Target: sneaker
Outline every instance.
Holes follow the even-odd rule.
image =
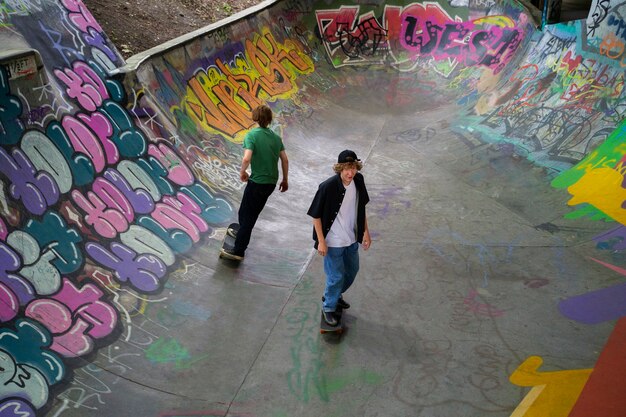
[[[342,309],[348,309],[350,308],[350,304],[346,302],[343,298],[344,297],[340,297],[337,304],[337,308]],[[325,301],[325,297],[323,295],[322,300],[323,303]]]
[[[228,249],[222,248],[220,252],[220,255],[225,258],[238,261],[242,261],[244,258],[244,256],[237,255],[232,249]]]
[[[344,297],[340,297],[338,301],[337,306],[342,309],[348,309],[350,308],[350,304],[346,302],[343,298]]]
[[[227,235],[231,237],[236,239],[238,230],[228,227],[226,231]]]
[[[333,327],[337,326],[338,322],[334,315],[334,312],[329,312],[323,311],[322,314],[324,320],[328,325]]]

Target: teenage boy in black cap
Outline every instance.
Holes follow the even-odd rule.
[[[236,232],[231,229],[226,230],[228,234],[236,239],[233,250],[221,248],[222,256],[239,261],[243,260],[255,224],[269,197],[273,192],[279,179],[278,160],[280,159],[283,178],[279,186],[281,193],[288,190],[288,158],[281,137],[268,128],[273,118],[272,110],[266,105],[260,105],[252,111],[253,120],[258,123],[259,127],[253,129],[245,136],[243,145],[244,151],[240,172],[240,180],[247,183],[242,199],[238,214],[240,229]],[[250,165],[252,174],[248,176],[247,169]]]
[[[324,271],[326,275],[326,285],[323,298],[323,317],[327,324],[335,327],[338,323],[338,317],[334,314],[337,308],[346,309],[351,306],[343,300],[342,295],[352,284],[359,269],[358,243],[362,244],[365,250],[369,249],[371,242],[366,215],[365,205],[370,201],[362,174],[358,172],[362,169],[362,164],[353,150],[344,150],[339,154],[337,163],[332,167],[336,174],[320,184],[308,212],[313,219],[313,232],[314,246],[320,255],[324,257]]]

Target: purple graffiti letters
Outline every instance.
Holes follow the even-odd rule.
[[[149,192],[142,188],[133,189],[131,185],[121,173],[114,169],[110,168],[104,172],[104,177],[119,190],[130,204],[136,213],[145,214],[152,212],[154,208],[154,202]]]
[[[14,149],[11,156],[4,149],[0,148],[0,172],[4,173],[10,180],[11,186],[9,187],[11,196],[17,200],[21,200],[27,210],[31,213],[38,215],[43,214],[48,207],[56,203],[59,197],[59,190],[57,184],[47,172],[37,172],[31,162],[21,149]]]
[[[114,271],[117,279],[124,283],[128,282],[131,286],[144,293],[153,293],[158,291],[162,284],[160,280],[165,276],[166,268],[165,264],[155,256],[150,254],[139,254],[121,243],[114,242],[110,244],[111,252],[99,244],[92,242],[88,242],[85,247],[88,254],[99,263]]]
[[[89,33],[84,36],[85,41],[90,45],[103,52],[111,61],[115,62],[117,59],[116,55],[106,42],[104,36],[99,32],[92,28],[89,28]]]
[[[18,274],[12,273],[21,269],[21,262],[18,254],[9,246],[4,243],[0,242],[0,285],[2,288],[2,298],[8,302],[0,305],[0,317],[4,321],[14,318],[20,306],[25,304],[34,298],[35,292],[31,284],[25,279]]]
[[[0,417],[36,417],[36,414],[32,407],[25,401],[17,399],[10,399],[0,403]]]

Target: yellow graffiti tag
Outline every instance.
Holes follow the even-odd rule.
[[[509,417],[567,417],[575,404],[593,369],[589,369],[543,372],[538,372],[538,368],[542,365],[543,361],[541,357],[531,356],[514,371],[510,377],[510,382],[516,385],[526,387],[533,387]]]
[[[230,64],[218,59],[211,67],[197,72],[187,83],[186,95],[181,106],[195,123],[199,124],[203,129],[217,133],[238,144],[243,140],[243,132],[254,125],[252,118],[252,110],[263,102],[289,98],[298,90],[295,81],[298,74],[306,74],[312,72],[314,68],[312,60],[301,51],[298,43],[288,40],[283,44],[278,43],[268,30],[264,30],[262,36],[256,34],[253,41],[245,40],[245,57],[238,54]]]
[[[506,16],[498,15],[493,16],[487,16],[477,19],[472,22],[475,24],[489,24],[501,27],[515,28],[515,22],[510,18]]]
[[[623,174],[616,170],[611,168],[597,168],[587,172],[574,184],[567,188],[573,197],[567,203],[571,206],[584,203],[589,203],[608,216],[622,224],[626,224],[626,212],[622,207],[623,202],[626,201],[626,190],[621,186],[624,179]]]

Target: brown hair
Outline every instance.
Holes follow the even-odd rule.
[[[359,160],[355,162],[354,162],[337,163],[333,165],[333,169],[335,173],[340,173],[345,169],[356,168],[359,172],[362,168],[362,164]]]
[[[252,117],[253,121],[257,122],[261,127],[265,128],[271,123],[273,115],[272,116],[272,111],[267,105],[263,104],[255,108],[252,113]]]

